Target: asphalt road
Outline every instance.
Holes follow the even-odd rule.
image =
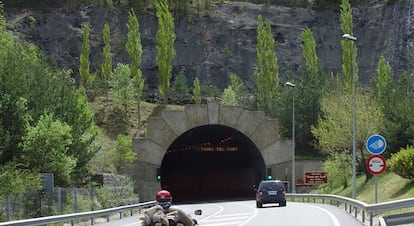
[[[320,204],[288,202],[286,207],[279,207],[277,204],[273,205],[269,204],[260,209],[256,208],[254,199],[247,201],[222,202],[208,203],[185,205],[176,206],[191,214],[194,218],[198,220],[200,226],[290,226],[361,226],[365,225],[358,221],[343,209],[333,206]],[[99,226],[142,226],[138,216],[125,218],[107,223],[100,223]],[[204,213],[200,216],[196,216],[192,214],[196,209],[201,209]]]

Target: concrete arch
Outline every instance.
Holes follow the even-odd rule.
[[[292,153],[289,151],[291,146],[291,140],[287,140],[279,138],[279,126],[277,120],[266,118],[263,111],[253,111],[243,110],[239,107],[221,105],[219,101],[210,101],[206,104],[200,105],[186,105],[184,111],[168,110],[162,110],[160,117],[149,118],[147,124],[147,137],[142,139],[137,139],[133,141],[133,148],[136,152],[138,156],[138,160],[128,168],[127,173],[132,177],[135,182],[134,189],[140,196],[141,201],[153,200],[155,191],[160,190],[160,184],[156,177],[157,170],[160,166],[167,149],[179,136],[193,128],[206,125],[221,125],[233,128],[241,132],[256,145],[265,162],[266,167],[271,168],[276,176],[282,177],[282,173],[278,173],[275,171],[283,171],[280,166],[289,162],[292,158]]]

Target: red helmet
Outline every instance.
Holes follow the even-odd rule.
[[[156,200],[159,202],[166,202],[166,201],[170,202],[172,201],[172,197],[170,192],[166,190],[163,190],[159,191],[156,195]]]

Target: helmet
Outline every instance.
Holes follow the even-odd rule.
[[[159,202],[170,202],[172,201],[172,197],[170,192],[166,190],[160,190],[156,195],[156,200]]]

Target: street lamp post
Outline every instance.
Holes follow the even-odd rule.
[[[295,166],[295,94],[294,90],[295,84],[294,84],[290,82],[286,82],[285,85],[292,87],[292,191],[290,192],[295,193],[296,193],[296,185]]]
[[[352,59],[351,63],[352,67],[352,98],[352,198],[355,199],[356,197],[356,115],[355,96],[355,89],[356,84],[355,77],[355,63],[356,60],[355,51],[353,47],[352,52]],[[342,37],[353,42],[354,42],[358,39],[357,38],[348,34],[344,34]]]

